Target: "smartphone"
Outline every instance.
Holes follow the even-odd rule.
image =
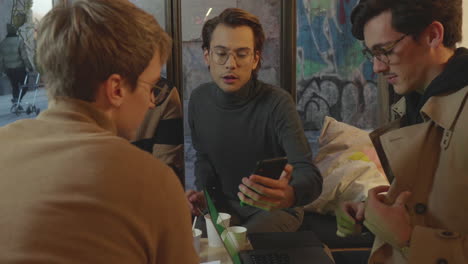
[[[279,179],[288,161],[286,157],[279,157],[277,158],[269,159],[258,161],[254,170],[252,174],[254,174],[274,179]],[[246,205],[244,202],[240,201],[241,208],[242,207]]]
[[[288,161],[286,157],[279,157],[277,158],[269,159],[258,161],[255,169],[253,173],[254,174],[275,179],[279,179]]]

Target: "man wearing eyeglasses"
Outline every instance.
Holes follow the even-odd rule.
[[[260,68],[263,45],[265,38],[262,27],[257,17],[241,9],[230,8],[225,10],[218,16],[206,22],[202,30],[204,58],[214,82],[201,85],[192,92],[188,111],[193,145],[196,151],[195,174],[197,191],[190,190],[186,192],[193,214],[199,214],[199,209],[204,207],[204,198],[201,190],[205,188],[215,190],[218,206],[232,215],[231,224],[247,226],[248,232],[296,231],[302,222],[303,210],[299,207],[312,201],[321,194],[322,182],[321,175],[312,162],[312,155],[291,96],[285,91],[256,79]],[[289,162],[279,180],[252,174],[257,161],[279,157],[287,156]]]
[[[183,180],[184,176],[183,172],[184,162],[182,106],[179,94],[177,90],[168,79],[162,77],[153,87],[152,92],[155,99],[155,107],[148,110],[143,121],[136,134],[135,140],[133,144],[150,153],[155,157],[162,161],[174,170],[179,179]]]
[[[415,1],[397,0],[361,0],[352,12],[353,35],[364,42],[364,53],[373,63],[375,72],[383,75],[397,93],[405,97],[393,108],[403,118],[370,133],[387,175],[393,179],[391,187],[380,186],[370,190],[366,203],[345,203],[342,207],[343,214],[338,217],[338,229],[343,235],[352,234],[360,221],[377,237],[368,263],[468,263],[468,197],[467,193],[468,179],[468,49],[455,47],[461,39],[462,13],[462,0],[426,0]]]
[[[20,120],[0,128],[0,257],[0,263],[120,263],[161,264],[200,263],[194,249],[188,209],[182,186],[170,168],[149,154],[130,144],[146,112],[158,102],[152,90],[160,78],[161,67],[170,55],[171,40],[153,17],[126,0],[77,0],[68,5],[62,4],[55,7],[42,19],[38,30],[37,53],[38,65],[45,77],[50,106],[35,119]]]

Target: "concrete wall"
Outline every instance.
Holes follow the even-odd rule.
[[[162,28],[165,28],[165,0],[129,0],[137,6],[143,9],[147,12],[151,14],[155,17]]]
[[[211,81],[208,69],[204,63],[203,58],[201,35],[202,27],[205,21],[218,15],[226,8],[231,7],[241,8],[258,16],[262,24],[267,38],[264,49],[262,67],[259,73],[259,79],[275,85],[279,85],[280,67],[280,8],[281,2],[277,0],[195,0],[182,0],[182,27],[183,51],[184,93],[184,99],[188,100],[192,90],[203,83]],[[206,15],[211,7],[212,9],[208,16]]]
[[[462,41],[459,46],[468,47],[468,0],[463,0],[463,29],[462,27],[463,37]]]
[[[6,28],[6,23],[10,23],[11,17],[11,13],[13,2],[13,0],[0,0],[0,41],[4,39],[7,33]]]

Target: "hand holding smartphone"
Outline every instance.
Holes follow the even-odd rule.
[[[252,174],[255,174],[261,176],[270,178],[275,180],[279,179],[284,169],[288,162],[286,157],[279,157],[277,158],[269,159],[258,161],[254,170]],[[241,206],[245,205],[242,201],[240,202]]]

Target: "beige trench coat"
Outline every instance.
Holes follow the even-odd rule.
[[[377,237],[368,263],[398,263],[425,264],[468,263],[468,105],[468,86],[456,92],[446,95],[431,97],[423,107],[421,113],[425,121],[424,123],[392,130],[390,127],[398,128],[398,124],[393,123],[372,133],[371,137],[378,140],[374,142],[378,151],[387,174],[394,177],[391,187],[387,195],[387,203],[391,205],[402,191],[411,191],[412,195],[406,204],[413,228],[410,244],[408,259],[404,257],[400,249],[394,248]],[[396,104],[395,110],[401,114],[405,113],[404,100]]]

